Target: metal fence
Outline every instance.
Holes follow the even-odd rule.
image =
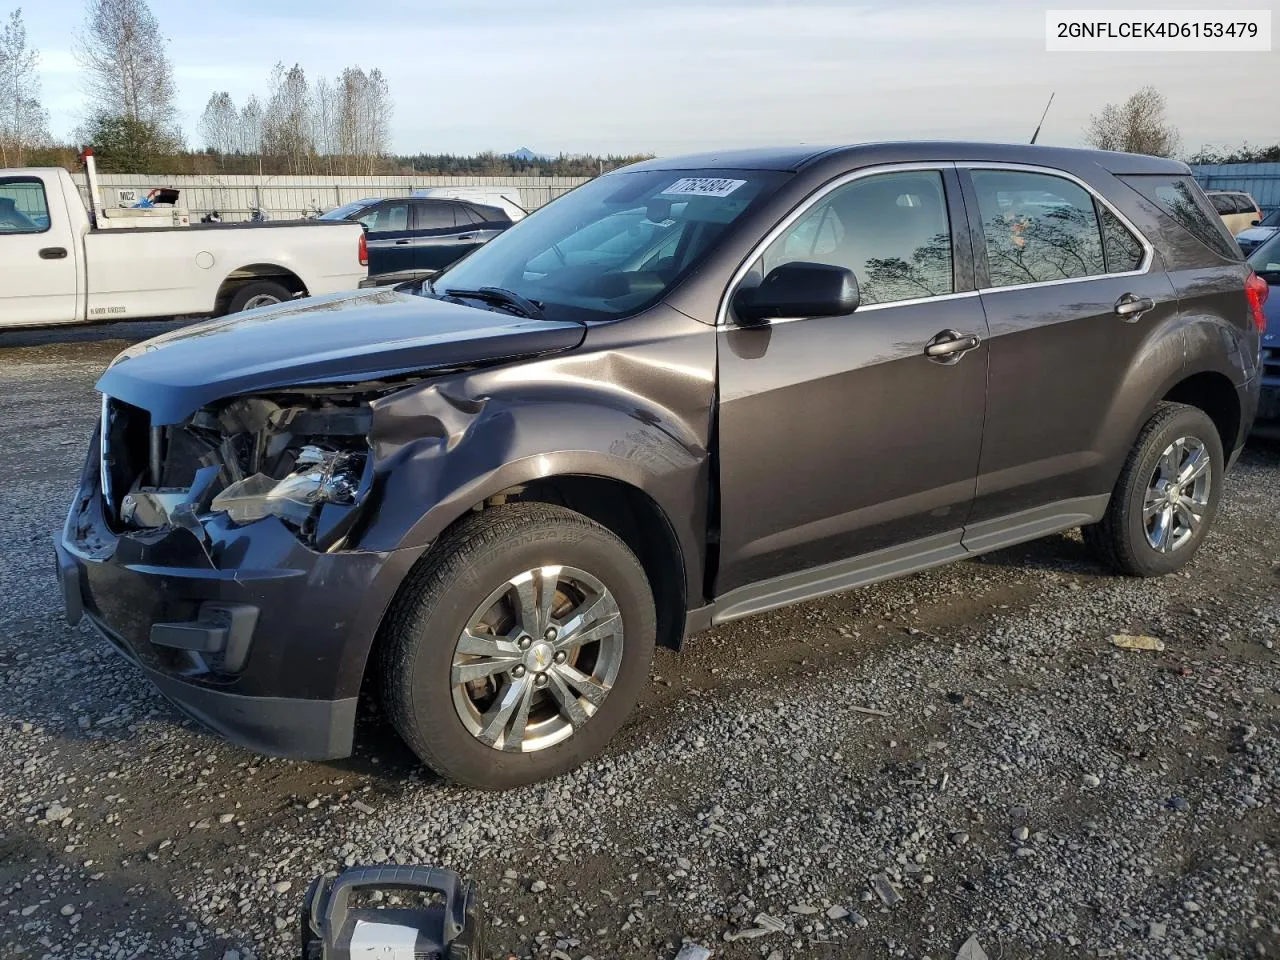
[[[1215,164],[1193,165],[1192,170],[1198,182],[1207,190],[1226,190],[1247,192],[1256,200],[1264,215],[1280,209],[1280,163],[1245,163],[1241,164]]]
[[[360,198],[404,196],[425,187],[472,187],[518,189],[525,210],[534,210],[583,183],[590,178],[562,177],[390,176],[187,175],[183,176],[105,174],[98,176],[104,206],[118,206],[117,190],[133,190],[139,198],[155,187],[171,187],[181,191],[179,203],[190,211],[194,219],[216,210],[224,221],[248,220],[254,208],[263,210],[273,219],[289,219],[333,208]],[[88,202],[88,189],[79,177],[82,196]]]

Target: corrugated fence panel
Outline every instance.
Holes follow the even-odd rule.
[[[1244,164],[1217,164],[1193,165],[1192,170],[1198,182],[1207,190],[1231,190],[1248,192],[1257,202],[1265,215],[1280,208],[1280,163],[1248,163]]]
[[[335,176],[293,176],[215,175],[163,176],[105,174],[98,176],[105,206],[117,206],[117,189],[135,190],[140,198],[156,187],[169,187],[181,190],[180,204],[198,218],[216,209],[225,221],[247,220],[256,207],[265,210],[272,219],[293,219],[309,212],[325,211],[357,199],[369,197],[405,196],[420,188],[458,186],[519,189],[524,208],[534,210],[583,183],[590,178],[559,177]],[[79,176],[81,194],[87,203],[88,190]]]

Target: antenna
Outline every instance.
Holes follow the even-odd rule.
[[[1036,142],[1046,115],[1053,101],[1056,91],[1051,93],[1050,97],[1038,124],[1032,137],[1030,142],[1033,146]]]

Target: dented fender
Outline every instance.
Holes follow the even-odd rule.
[[[592,327],[582,347],[565,354],[437,378],[373,401],[370,439],[375,475],[372,499],[364,512],[366,523],[352,537],[359,549],[379,551],[424,547],[469,510],[510,487],[559,476],[595,476],[623,483],[646,494],[665,514],[680,545],[691,597],[702,596],[710,485],[709,442],[714,401],[715,331],[673,310],[660,309],[654,316]]]

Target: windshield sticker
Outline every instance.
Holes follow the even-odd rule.
[[[664,195],[688,195],[712,197],[726,197],[748,181],[743,180],[719,178],[682,178],[660,192]]]

